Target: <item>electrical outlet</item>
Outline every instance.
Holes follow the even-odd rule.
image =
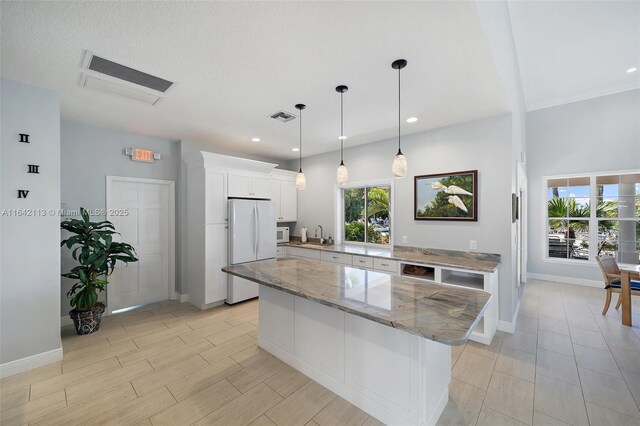
[[[470,249],[472,250],[476,250],[477,248],[477,241],[475,240],[470,240]]]
[[[402,243],[404,244],[408,243],[408,237],[406,236],[402,236]]]

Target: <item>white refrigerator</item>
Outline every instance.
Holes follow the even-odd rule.
[[[268,200],[236,199],[228,199],[229,235],[229,264],[231,265],[272,258],[276,258],[276,226],[275,207],[272,201]],[[228,291],[227,304],[233,304],[245,300],[258,297],[258,284],[236,276],[228,275]]]

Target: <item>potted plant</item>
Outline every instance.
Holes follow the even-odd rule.
[[[74,322],[77,333],[80,335],[93,333],[99,329],[101,318],[106,306],[98,300],[98,292],[102,292],[108,283],[107,277],[113,273],[116,264],[119,260],[125,263],[138,261],[134,248],[129,244],[113,241],[113,234],[118,234],[110,221],[92,222],[86,209],[80,207],[81,219],[67,219],[61,223],[61,228],[73,234],[61,242],[61,246],[65,246],[71,250],[72,258],[80,263],[68,272],[60,275],[67,278],[78,280],[67,293],[73,308],[69,313],[70,317]]]

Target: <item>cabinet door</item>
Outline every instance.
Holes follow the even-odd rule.
[[[215,223],[219,224],[224,223],[227,219],[227,199],[226,190],[227,172],[220,169],[207,169],[205,177],[205,210],[206,224],[211,224]]]
[[[227,266],[227,246],[228,232],[227,225],[222,224],[206,225],[205,286],[204,303],[207,304],[225,300],[227,297],[227,274],[221,271],[221,268]]]
[[[228,181],[228,197],[251,197],[251,187],[252,179],[250,175],[246,174],[241,174],[233,172],[229,172]]]
[[[282,221],[293,222],[297,221],[297,190],[294,182],[284,181],[280,183],[280,215]]]
[[[271,180],[271,200],[273,201],[275,208],[275,215],[277,221],[281,221],[283,217],[282,213],[281,204],[281,187],[280,181],[276,180]]]
[[[272,194],[271,179],[269,175],[261,176],[256,175],[251,178],[251,189],[250,193],[252,198],[263,198],[267,199],[271,198]]]

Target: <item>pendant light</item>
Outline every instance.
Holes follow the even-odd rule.
[[[345,185],[348,181],[348,170],[343,160],[343,155],[344,141],[347,137],[344,135],[343,122],[343,95],[349,88],[345,85],[337,86],[335,90],[340,93],[340,135],[339,137],[341,146],[340,148],[341,158],[341,162],[337,169],[336,180],[339,185]]]
[[[392,68],[398,70],[398,151],[393,161],[392,167],[392,171],[395,178],[404,178],[407,173],[407,161],[401,150],[401,127],[400,129],[401,121],[401,97],[400,74],[400,70],[407,66],[407,61],[403,59],[398,59],[392,63]]]
[[[296,104],[294,107],[300,111],[299,116],[299,171],[296,177],[296,188],[299,190],[304,190],[306,187],[306,179],[301,167],[301,163],[302,151],[301,147],[302,139],[302,110],[306,108],[306,105],[302,104]]]

